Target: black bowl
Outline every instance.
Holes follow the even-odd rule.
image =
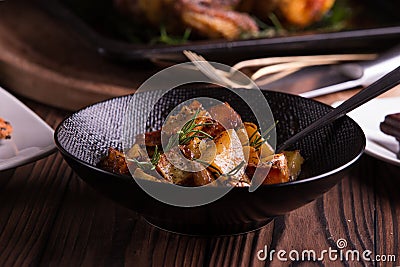
[[[344,170],[357,160],[363,152],[365,144],[365,137],[360,127],[348,117],[344,117],[314,133],[296,144],[291,149],[299,149],[305,160],[299,180],[282,184],[260,186],[255,192],[250,193],[247,188],[235,188],[219,200],[202,206],[187,208],[168,205],[153,198],[143,191],[131,177],[113,174],[95,167],[97,163],[110,146],[122,149],[123,115],[132,97],[151,95],[152,91],[116,98],[92,105],[77,112],[63,121],[55,131],[55,141],[65,159],[77,174],[91,186],[113,200],[139,213],[149,222],[161,228],[176,232],[190,234],[229,234],[245,232],[259,228],[276,216],[284,214],[308,203],[325,193],[341,179]],[[277,126],[277,140],[278,144],[326,113],[333,108],[322,103],[292,95],[274,92],[263,91],[275,117],[279,122]],[[195,97],[207,96],[228,102],[242,117],[243,121],[252,121],[253,117],[233,92],[223,88],[210,88],[205,87],[196,89],[190,88],[180,88],[168,93],[156,107],[151,125],[155,128],[160,126],[167,112],[183,101]],[[133,129],[132,135],[139,134]],[[166,184],[156,183],[161,187]]]

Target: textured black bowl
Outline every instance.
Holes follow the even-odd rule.
[[[354,163],[363,152],[365,144],[365,137],[359,126],[351,118],[345,117],[307,137],[293,147],[300,150],[305,160],[299,180],[283,184],[261,186],[254,193],[249,193],[247,188],[235,188],[219,200],[203,206],[188,208],[170,206],[152,198],[140,188],[132,178],[113,174],[99,169],[95,165],[106,152],[109,146],[122,148],[121,140],[123,133],[123,114],[131,98],[141,94],[137,94],[113,99],[84,108],[63,121],[58,127],[55,133],[56,144],[69,164],[82,179],[106,196],[139,213],[151,223],[165,229],[180,233],[197,234],[227,234],[244,232],[256,229],[264,225],[275,216],[284,214],[314,200],[335,185],[342,178],[342,171]],[[331,107],[312,100],[281,93],[264,91],[276,119],[280,121],[277,127],[278,144],[299,130],[329,111]],[[167,95],[155,108],[153,126],[157,128],[163,120],[163,114],[185,100],[195,97],[206,96],[229,102],[245,121],[254,120],[235,94],[223,88],[205,88],[187,89],[177,89]],[[161,182],[155,186],[165,186]],[[150,91],[142,94],[152,94]],[[134,129],[132,134],[137,134]]]

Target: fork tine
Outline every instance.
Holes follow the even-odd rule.
[[[228,78],[231,73],[216,68],[202,56],[195,53],[191,51],[185,50],[183,52],[200,71],[213,81],[217,82],[223,85],[233,88],[245,88],[250,89],[255,87],[254,83],[251,81],[247,84],[238,83]]]
[[[185,50],[184,53],[199,69],[202,72],[208,77],[212,80],[215,81],[219,82],[225,85],[238,87],[238,85],[225,77],[217,74],[218,70],[214,67],[203,57],[191,51],[189,51]]]
[[[278,64],[268,66],[261,68],[257,71],[251,76],[251,79],[256,80],[264,76],[279,72],[286,71],[291,70],[289,69],[294,69],[298,70],[305,67],[319,65],[326,65],[331,64],[339,62],[335,60],[318,60],[320,61],[312,62],[306,62],[308,61],[303,62],[297,61]]]
[[[249,67],[259,67],[289,62],[308,61],[318,61],[322,59],[326,60],[349,61],[372,60],[376,58],[378,54],[337,54],[333,55],[322,55],[300,56],[274,57],[247,60],[235,64],[232,68],[238,70]]]

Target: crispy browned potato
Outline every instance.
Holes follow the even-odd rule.
[[[128,167],[126,163],[124,154],[118,150],[114,148],[109,148],[107,157],[102,158],[98,164],[98,167],[107,171],[119,174],[125,175],[129,175],[129,171]]]
[[[168,159],[167,156],[172,158],[177,156],[179,152],[180,148],[176,147],[161,155],[158,163],[156,169],[161,175],[164,179],[172,183],[180,185],[192,185],[193,173],[184,170],[183,161],[181,166],[172,164]]]
[[[211,165],[213,168],[218,170],[220,174],[224,174],[228,173],[241,163],[244,159],[243,149],[241,145],[240,141],[236,133],[233,129],[231,129],[221,133],[221,134],[214,139],[215,147],[216,149],[215,156]],[[240,172],[235,176],[239,176],[244,172]]]
[[[195,172],[193,175],[193,180],[194,186],[202,186],[211,183],[215,180],[211,172],[210,172],[206,169],[203,170],[199,172]]]
[[[282,153],[286,156],[289,171],[289,175],[291,180],[296,180],[301,171],[301,167],[304,161],[304,159],[301,155],[298,149],[294,151],[285,151]]]
[[[147,132],[144,134],[140,134],[136,136],[136,138],[135,143],[142,144],[153,147],[156,146],[160,146],[161,144],[161,130],[156,130],[158,131]]]
[[[254,179],[264,179],[262,184],[272,184],[288,182],[290,179],[289,175],[289,171],[286,158],[284,154],[276,154],[271,157],[269,162],[259,164],[259,165],[252,164],[248,164],[246,171],[246,175]],[[257,173],[256,171],[257,168]]]
[[[260,163],[260,159],[259,154],[254,147],[248,146],[243,146],[244,159],[247,160],[248,164],[258,165]]]
[[[214,107],[209,108],[209,113],[212,119],[218,122],[224,127],[227,129],[235,129],[239,127],[243,124],[240,116],[229,104],[225,102],[225,103],[213,106]]]

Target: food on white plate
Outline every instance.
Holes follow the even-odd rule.
[[[396,139],[399,143],[399,147],[400,145],[400,113],[393,113],[395,114],[390,114],[386,116],[383,122],[381,122],[380,127],[381,131],[396,138]],[[400,149],[397,154],[397,156],[400,160]]]
[[[9,122],[4,120],[5,119],[0,118],[0,139],[10,139],[13,131],[13,129],[10,123]]]
[[[260,30],[256,20],[270,20],[271,13],[286,25],[290,27],[303,28],[308,26],[320,20],[324,14],[328,12],[334,4],[334,0],[264,0],[260,1],[250,0],[179,0],[175,1],[169,0],[114,0],[114,4],[119,11],[126,14],[135,20],[156,27],[165,26],[168,32],[177,33],[181,33],[189,28],[196,34],[210,39],[223,38],[230,40],[239,38],[244,35],[257,36]]]
[[[135,177],[150,180],[166,182],[184,186],[200,186],[212,183],[233,186],[249,186],[253,178],[262,179],[264,184],[275,184],[296,180],[300,173],[302,164],[304,160],[299,151],[286,151],[276,154],[268,141],[270,133],[275,124],[262,133],[256,124],[249,122],[242,122],[240,115],[227,103],[216,105],[206,109],[198,101],[194,101],[189,105],[184,105],[176,115],[169,116],[161,130],[145,133],[137,136],[134,145],[125,153],[109,147],[108,155],[102,158],[98,165],[102,169],[119,174],[126,175],[133,173]],[[162,145],[162,134],[166,135],[167,144]]]

